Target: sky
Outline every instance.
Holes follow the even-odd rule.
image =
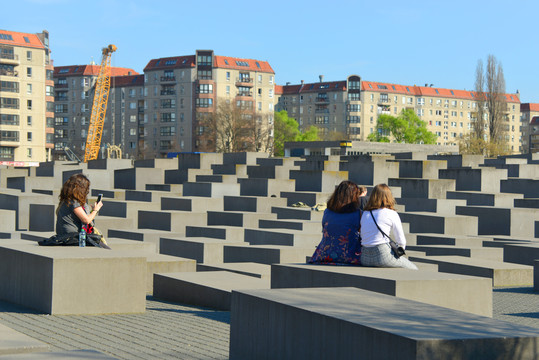
[[[119,49],[112,55],[112,66],[132,68],[140,74],[151,59],[195,54],[196,49],[212,49],[216,55],[268,61],[275,72],[277,84],[319,82],[319,75],[324,75],[324,81],[344,80],[351,74],[359,75],[363,80],[408,85],[431,85],[441,88],[473,90],[478,60],[486,64],[488,55],[494,55],[503,68],[507,93],[520,92],[521,103],[539,103],[539,33],[536,20],[539,13],[539,2],[532,0],[501,1],[497,0],[409,1],[318,0],[230,1],[205,1],[165,0],[157,1],[127,0],[95,0],[91,2],[67,0],[17,0],[1,4],[0,29],[20,32],[37,33],[45,29],[50,33],[51,56],[56,66],[89,64],[92,60],[99,64],[101,57],[101,48],[114,43]]]

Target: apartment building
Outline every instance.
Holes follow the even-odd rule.
[[[449,145],[457,143],[459,139],[471,130],[473,122],[477,120],[477,102],[473,91],[439,88],[431,86],[410,86],[361,80],[358,75],[351,75],[344,81],[324,82],[322,75],[317,83],[302,83],[298,85],[286,85],[278,88],[279,95],[276,110],[284,109],[299,122],[302,131],[314,124],[318,127],[322,136],[331,139],[339,136],[352,140],[366,141],[369,134],[375,131],[378,116],[382,114],[397,116],[405,109],[413,109],[420,118],[427,123],[427,128],[438,136],[438,145]],[[520,102],[518,94],[505,94],[507,105],[504,129],[506,133],[505,138],[511,151],[515,153],[522,151],[520,127]]]
[[[533,123],[532,123],[533,118],[539,116],[539,103],[524,103],[520,105],[521,117],[521,122],[520,124],[522,136],[522,153],[539,152],[539,138],[537,130],[537,117]],[[534,143],[532,146],[532,139]]]
[[[90,64],[92,65],[78,65],[54,67],[53,77],[54,81],[54,159],[66,159],[65,147],[69,148],[79,159],[83,159],[89,123],[91,116],[95,86],[99,73],[100,65]],[[107,114],[105,118],[102,139],[102,149],[106,143],[117,144],[114,131],[117,125],[110,119],[123,118],[122,98],[119,102],[116,107],[115,87],[117,82],[124,84],[122,77],[139,74],[132,69],[111,67],[111,91],[109,95],[109,100]],[[121,112],[119,117],[114,112],[117,108]]]
[[[152,59],[144,69],[145,80],[144,87],[145,101],[144,152],[158,157],[165,156],[168,152],[191,151],[215,151],[216,146],[213,134],[208,136],[208,130],[201,118],[204,114],[216,112],[220,104],[225,103],[241,108],[245,116],[252,120],[258,131],[273,137],[273,116],[275,96],[274,72],[268,62],[256,60],[215,55],[212,50],[197,50],[194,55]],[[270,150],[259,143],[253,150],[265,151]]]
[[[230,103],[241,108],[261,133],[273,137],[274,72],[268,62],[215,55],[212,50],[198,50],[192,55],[152,59],[144,69],[144,75],[140,75],[131,69],[112,68],[111,85],[107,114],[105,118],[102,140],[102,152],[107,144],[121,145],[124,157],[135,158],[165,157],[170,152],[215,151],[215,143],[200,119],[201,115],[216,112],[220,103]],[[65,158],[64,148],[68,147],[80,158],[83,154],[91,112],[93,92],[99,69],[96,65],[55,67],[54,75],[56,86],[55,127],[55,146],[57,158]],[[261,144],[254,150],[265,151],[271,150]]]
[[[43,162],[51,159],[51,150],[53,146],[54,86],[52,77],[53,67],[50,57],[49,36],[47,30],[37,34],[0,30],[0,165],[29,166],[38,166],[39,162]]]

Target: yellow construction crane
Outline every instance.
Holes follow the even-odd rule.
[[[118,48],[112,44],[107,47],[102,49],[102,60],[96,84],[91,116],[86,143],[85,150],[84,162],[97,159],[100,147],[103,129],[104,120],[106,113],[110,87],[111,67],[110,65],[112,53]]]

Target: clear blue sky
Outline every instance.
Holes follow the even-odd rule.
[[[539,2],[532,0],[501,1],[497,0],[411,1],[338,1],[299,0],[253,1],[181,1],[104,0],[91,1],[47,0],[19,0],[7,2],[1,8],[0,29],[33,33],[46,29],[50,32],[50,44],[55,66],[88,64],[92,60],[100,62],[101,48],[111,43],[119,47],[112,60],[113,66],[128,67],[142,73],[144,66],[153,58],[194,54],[196,49],[213,49],[216,55],[267,60],[275,71],[278,84],[318,81],[318,75],[323,74],[326,81],[343,80],[350,74],[360,75],[364,80],[410,85],[432,84],[436,87],[458,89],[474,89],[476,63],[481,59],[485,62],[490,53],[503,65],[507,93],[521,92],[521,102],[539,102],[539,46],[538,29]]]

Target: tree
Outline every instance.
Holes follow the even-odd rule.
[[[503,123],[506,119],[506,114],[507,106],[505,96],[505,80],[502,66],[493,55],[489,55],[487,61],[487,66],[485,71],[483,71],[483,63],[479,59],[476,71],[476,80],[475,85],[477,108],[477,118],[473,126],[473,133],[476,138],[484,138],[484,130],[488,128],[488,138],[490,142],[495,142],[502,146],[505,144],[504,124]]]
[[[427,130],[426,123],[419,118],[412,109],[404,109],[398,117],[384,114],[380,116],[377,121],[377,131],[368,135],[368,140],[378,142],[390,142],[390,136],[392,136],[395,142],[413,143],[436,144],[437,136],[433,133]]]
[[[274,132],[274,156],[284,156],[284,142],[303,141],[315,141],[319,140],[318,133],[318,128],[311,126],[306,132],[302,133],[299,129],[299,125],[295,119],[289,116],[285,109],[275,113]]]
[[[483,155],[487,157],[494,157],[508,154],[507,147],[501,144],[494,142],[490,142],[482,138],[477,138],[473,132],[465,135],[458,143],[459,147],[459,154],[470,154]]]
[[[271,141],[269,141],[271,129],[267,117],[264,118],[260,115],[255,117],[255,113],[253,109],[239,106],[235,103],[224,100],[218,101],[218,106],[214,112],[200,113],[197,114],[198,125],[196,131],[202,141],[201,148],[204,151],[227,152],[254,151],[268,151],[271,147]]]

